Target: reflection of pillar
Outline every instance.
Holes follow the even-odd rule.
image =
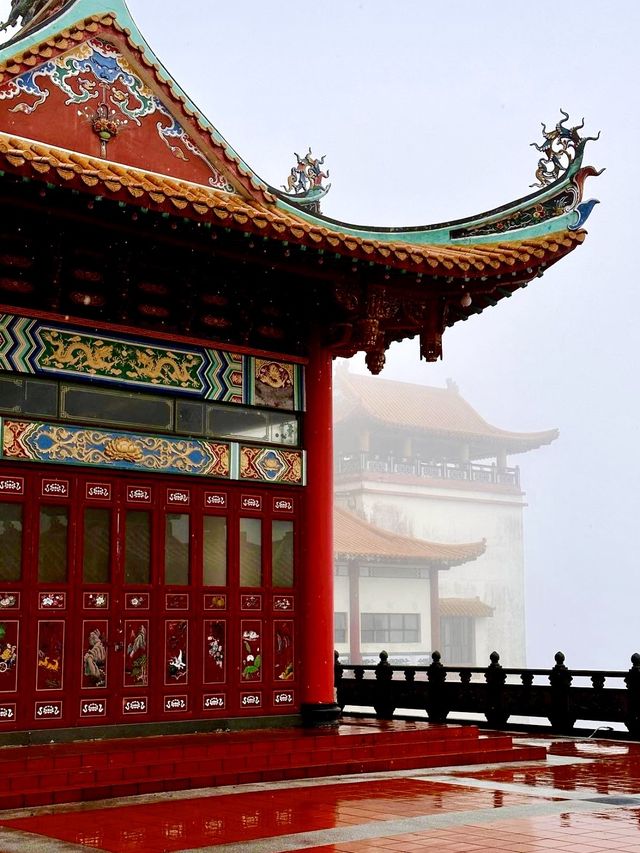
[[[349,638],[350,660],[351,664],[358,664],[362,662],[361,656],[360,635],[360,604],[359,597],[360,567],[358,561],[354,560],[350,560],[348,564],[349,596]]]
[[[301,683],[301,712],[306,723],[314,724],[332,722],[338,718],[340,711],[334,700],[333,669],[334,661],[333,646],[333,538],[332,358],[328,351],[322,349],[316,338],[309,346],[309,361],[306,371],[306,401],[305,434],[307,454],[307,483],[304,501],[304,561],[302,566],[299,614],[299,627],[302,650]]]
[[[410,435],[403,437],[402,450],[402,456],[405,458],[410,458],[413,454],[413,446],[412,439]]]
[[[429,575],[430,581],[429,589],[430,593],[430,611],[431,633],[431,651],[437,650],[440,651],[440,645],[441,641],[440,632],[439,584],[438,568],[432,568]]]

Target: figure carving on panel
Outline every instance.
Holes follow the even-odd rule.
[[[98,628],[95,628],[89,632],[88,641],[88,648],[84,655],[84,674],[89,682],[98,687],[105,686],[106,682],[106,664],[107,652],[104,641],[103,636]]]
[[[129,628],[128,633],[129,640],[127,645],[125,663],[125,686],[147,686],[147,665],[148,661],[147,648],[147,628],[145,623],[128,623]]]

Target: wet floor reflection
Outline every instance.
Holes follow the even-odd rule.
[[[551,741],[546,744],[550,755],[588,759],[575,764],[559,765],[554,764],[498,767],[474,771],[472,768],[457,772],[457,776],[524,785],[531,787],[552,787],[564,791],[591,792],[595,795],[630,794],[640,793],[640,744],[618,744],[584,740],[580,741]]]
[[[535,801],[522,795],[400,778],[351,784],[307,787],[191,799],[105,809],[87,809],[6,821],[4,825],[115,853],[170,851],[222,843],[243,842],[286,834],[450,812],[511,806]]]

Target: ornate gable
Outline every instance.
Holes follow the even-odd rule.
[[[0,122],[8,132],[77,152],[168,175],[234,193],[234,187],[228,178],[175,115],[175,106],[167,103],[144,78],[143,73],[124,53],[115,40],[93,35],[33,68],[13,75],[0,85]]]
[[[29,7],[21,30],[0,49],[0,127],[4,133],[22,139],[184,181],[232,194],[238,194],[259,204],[274,201],[267,188],[194,105],[160,63],[139,32],[123,0],[72,0],[66,3],[38,4],[25,0],[17,5]]]

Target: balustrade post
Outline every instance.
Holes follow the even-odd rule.
[[[487,684],[487,700],[485,716],[490,726],[498,729],[504,727],[510,715],[506,708],[505,684],[506,680],[506,674],[499,663],[500,655],[495,651],[490,654],[490,664],[485,671],[485,680]]]
[[[570,691],[572,680],[572,676],[568,668],[564,664],[565,656],[562,652],[558,652],[554,655],[556,663],[549,676],[551,687],[551,712],[548,717],[553,731],[560,734],[571,734],[577,718],[572,710],[572,705]]]
[[[448,709],[446,706],[444,685],[446,678],[446,672],[441,662],[441,652],[435,651],[431,654],[432,662],[427,669],[428,687],[426,710],[428,716],[429,722],[436,723],[444,723],[448,714]]]
[[[391,681],[393,677],[393,668],[388,662],[388,653],[384,650],[379,653],[380,662],[376,666],[375,671],[376,683],[374,707],[378,719],[389,720],[393,718],[395,707],[392,697]]]
[[[630,733],[636,736],[640,736],[640,654],[634,653],[631,657],[632,666],[629,670],[625,680],[627,688],[627,712],[625,724]]]

